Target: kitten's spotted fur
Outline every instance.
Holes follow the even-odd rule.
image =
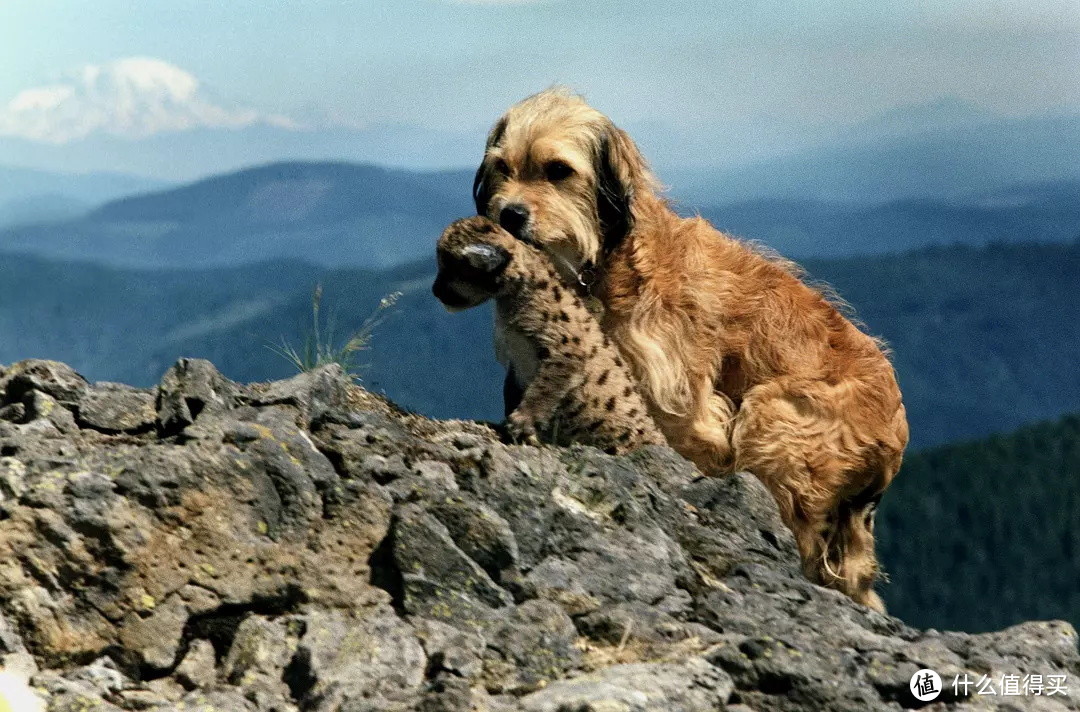
[[[662,444],[666,442],[651,418],[624,361],[576,292],[565,284],[545,253],[515,238],[485,217],[471,217],[451,223],[437,243],[438,273],[432,290],[451,311],[474,307],[494,297],[497,317],[505,328],[506,340],[496,348],[503,362],[516,376],[518,386],[523,389],[520,404],[507,418],[507,426],[514,437],[532,444],[542,440],[559,444],[578,442],[593,445],[612,453],[623,453],[648,444]]]

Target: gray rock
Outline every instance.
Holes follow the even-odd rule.
[[[1,612],[0,614],[0,655],[4,655],[16,653],[25,653],[26,649],[18,633]]]
[[[442,622],[428,619],[418,618],[413,621],[414,630],[423,647],[428,659],[428,677],[446,674],[469,681],[473,680],[479,676],[483,670],[484,638],[479,633],[464,631]]]
[[[75,419],[70,410],[64,407],[52,396],[40,391],[34,390],[28,392],[23,398],[23,404],[25,408],[25,420],[29,423],[41,420],[47,421],[61,433],[68,434],[75,433],[78,429]]]
[[[9,653],[0,654],[0,671],[16,676],[21,679],[29,679],[36,675],[39,671],[36,661],[29,652],[22,651]]]
[[[634,602],[608,606],[580,617],[576,622],[578,630],[588,639],[601,645],[622,647],[644,645],[654,648],[654,655],[662,656],[661,650],[696,646],[700,649],[722,642],[723,635],[706,626],[696,622],[680,620],[656,607]]]
[[[245,698],[236,690],[196,690],[191,692],[178,701],[172,709],[177,712],[258,712],[254,704]]]
[[[81,425],[108,433],[135,432],[151,429],[155,425],[156,415],[154,404],[155,398],[151,391],[113,383],[97,383],[81,392],[77,406],[78,420]]]
[[[150,409],[150,393],[114,384],[89,384],[63,364],[29,360],[0,371],[0,661],[46,691],[51,711],[123,710],[279,712],[683,710],[863,711],[914,708],[908,681],[920,667],[934,668],[947,683],[937,709],[1075,710],[1080,666],[1075,630],[1065,622],[1030,623],[983,635],[916,630],[803,579],[794,543],[765,488],[749,474],[707,479],[669,449],[654,446],[620,458],[589,449],[505,446],[489,426],[460,421],[433,421],[401,411],[331,367],[280,382],[247,386],[230,382],[205,361],[183,360],[165,374]],[[1072,696],[1015,698],[953,694],[951,679],[964,675],[1068,675]]]
[[[27,408],[21,401],[0,406],[0,421],[6,421],[14,423],[21,423],[26,422]]]
[[[48,712],[120,712],[121,708],[110,703],[99,691],[95,683],[77,679],[76,675],[62,676],[54,672],[46,672],[36,676],[31,682],[36,689],[45,692]]]
[[[304,683],[295,685],[293,692],[300,699],[305,710],[336,711],[358,700],[377,700],[380,704],[409,703],[416,697],[424,678],[426,658],[422,648],[412,629],[386,608],[380,608],[359,619],[338,612],[316,613],[305,617],[306,631],[300,641],[290,676]]]
[[[181,359],[166,373],[158,387],[155,402],[158,421],[163,431],[170,434],[179,432],[189,425],[193,424],[198,416],[204,412],[213,413],[228,409],[235,401],[235,390],[233,384],[221,375],[210,362],[199,359]]]
[[[580,663],[581,655],[575,644],[577,632],[571,619],[560,606],[549,601],[534,600],[518,605],[489,629],[484,663],[485,686],[495,692],[523,693],[563,677]]]
[[[323,507],[319,492],[335,485],[338,477],[329,461],[302,430],[297,429],[288,411],[269,408],[258,412],[250,420],[226,422],[222,428],[225,443],[235,446],[243,454],[259,462],[261,467],[251,469],[251,477],[259,499],[258,506],[269,536],[276,539],[291,531],[307,528],[311,521],[321,516]]]
[[[18,362],[8,367],[0,377],[0,404],[19,402],[24,396],[32,391],[37,391],[45,394],[65,405],[73,405],[87,384],[86,380],[67,365],[54,361],[32,359]]]
[[[177,681],[187,689],[207,689],[215,682],[215,652],[213,646],[208,640],[199,639],[191,641],[188,651],[174,672]]]
[[[291,379],[254,386],[250,389],[251,395],[248,401],[255,405],[287,405],[296,408],[306,423],[317,423],[328,417],[332,418],[347,411],[349,404],[349,395],[354,392],[350,387],[350,380],[339,364],[327,364],[312,371],[301,373]]]
[[[229,683],[241,685],[244,681],[260,675],[279,678],[295,653],[296,643],[286,624],[279,620],[272,621],[260,616],[249,616],[240,623],[233,638],[232,643],[222,665],[222,674]]]
[[[399,508],[393,527],[393,551],[394,561],[403,578],[404,607],[411,613],[437,619],[478,620],[488,618],[490,609],[511,605],[512,601],[510,594],[495,584],[479,564],[465,554],[453,541],[446,526],[414,503]]]
[[[496,512],[484,504],[463,496],[447,496],[429,503],[428,509],[444,525],[456,545],[470,558],[478,564],[495,581],[501,580],[506,573],[515,571],[519,560],[519,553],[515,537],[508,523]],[[453,473],[446,465],[442,465],[452,477]]]
[[[531,694],[521,699],[521,708],[527,712],[563,712],[570,710],[585,712],[700,712],[704,710],[722,710],[733,689],[731,679],[723,672],[696,657],[681,663],[664,663],[616,665],[598,672],[551,684],[543,690]]]
[[[107,697],[132,687],[132,681],[119,670],[115,662],[107,657],[102,657],[83,667],[75,669],[68,674],[68,678],[74,681],[83,682],[95,691],[100,696]]]
[[[124,650],[137,657],[138,664],[160,671],[170,669],[176,664],[184,630],[191,615],[186,605],[179,595],[174,594],[160,604],[155,604],[151,611],[131,610],[119,624],[118,639]]]

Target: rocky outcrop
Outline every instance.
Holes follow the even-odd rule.
[[[8,671],[22,671],[56,712],[135,710],[360,712],[376,710],[570,712],[741,710],[890,710],[920,706],[907,687],[915,670],[932,667],[946,682],[935,708],[1077,709],[1080,683],[1076,632],[1065,623],[1031,623],[983,636],[915,630],[808,582],[799,573],[797,552],[766,491],[748,474],[710,480],[665,447],[614,458],[588,448],[535,448],[506,445],[492,427],[470,422],[429,420],[400,410],[354,384],[333,366],[280,382],[245,386],[230,382],[205,361],[185,360],[172,367],[155,391],[87,382],[63,364],[29,360],[0,371],[0,654]],[[955,674],[972,676],[1069,674],[1072,696],[993,697],[951,688]]]

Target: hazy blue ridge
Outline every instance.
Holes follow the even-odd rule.
[[[471,211],[472,169],[420,173],[344,162],[280,162],[210,177],[184,186],[116,199],[90,211],[94,201],[58,190],[25,195],[6,207],[0,199],[0,250],[131,267],[173,267],[241,264],[276,258],[301,259],[330,267],[391,267],[424,257],[445,223]],[[746,179],[719,173],[694,174],[673,172],[671,196],[683,213],[699,212],[720,228],[745,238],[761,241],[794,258],[894,253],[930,245],[1069,241],[1080,231],[1080,158],[1056,169],[1057,159],[1071,151],[1067,146],[1055,151],[1046,169],[994,174],[984,171],[977,151],[945,160],[926,147],[924,161],[941,161],[931,167],[910,156],[908,169],[887,157],[868,158],[861,168],[839,155],[823,154],[798,159],[817,171],[836,170],[861,187],[875,183],[865,172],[906,173],[905,185],[884,185],[863,192],[825,191],[800,183],[791,167],[775,166],[767,173],[796,182],[742,190]],[[837,186],[840,177],[819,176],[822,185]]]

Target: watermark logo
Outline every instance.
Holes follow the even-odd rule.
[[[955,675],[952,681],[951,699],[963,699],[973,695],[1006,696],[1069,696],[1068,681],[1068,674],[1010,674],[1004,673],[993,677],[987,674],[976,675],[965,672]],[[921,702],[929,702],[937,699],[943,692],[942,678],[933,670],[927,668],[918,670],[910,679],[909,688],[914,698]]]
[[[909,686],[912,694],[917,700],[925,702],[934,700],[941,694],[942,688],[942,681],[939,675],[934,671],[930,669],[920,669],[910,679]]]
[[[956,676],[952,683],[954,696],[966,697],[972,694],[998,696],[1069,696],[1067,674],[1003,674],[995,678],[985,674],[974,676],[966,672]]]

